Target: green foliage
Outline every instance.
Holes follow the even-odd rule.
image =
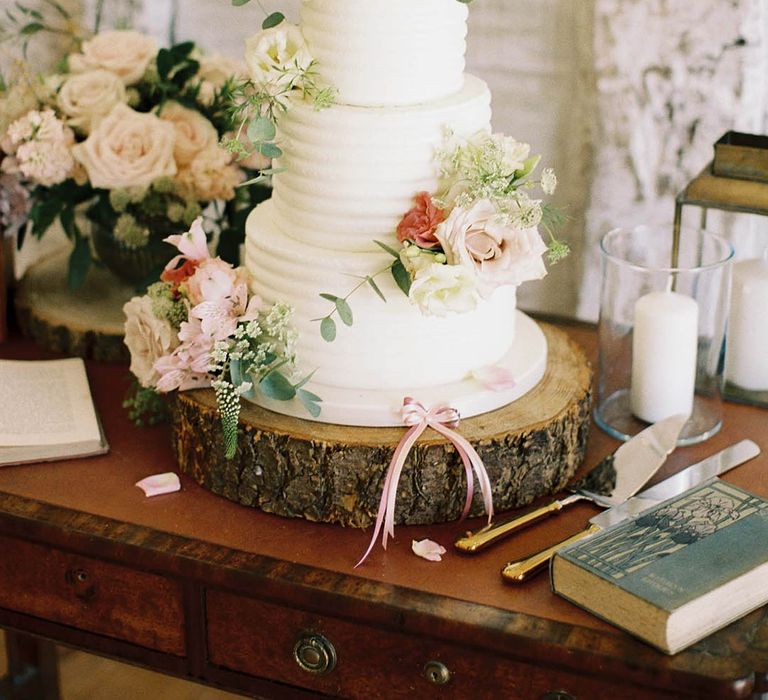
[[[275,400],[286,401],[290,400],[296,396],[296,390],[294,386],[282,373],[277,370],[272,370],[263,378],[259,384],[259,388],[264,395]]]
[[[138,427],[151,426],[169,421],[169,410],[167,401],[164,397],[153,389],[142,387],[136,378],[132,376],[132,384],[122,404],[127,411],[129,419]]]
[[[403,293],[407,296],[409,295],[411,283],[411,278],[401,260],[399,258],[391,265],[391,273],[396,283]]]
[[[333,342],[336,337],[336,324],[332,317],[328,316],[322,318],[320,328],[322,338],[327,342]]]
[[[274,12],[265,18],[262,24],[262,29],[266,30],[277,26],[285,20],[285,16],[280,12]]]

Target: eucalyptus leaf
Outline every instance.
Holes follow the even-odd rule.
[[[272,141],[276,135],[276,127],[272,120],[264,116],[258,116],[250,121],[247,130],[247,135],[251,142],[255,143],[268,142]]]
[[[396,283],[406,296],[409,295],[411,284],[411,279],[409,274],[400,260],[394,262],[391,269],[391,273]]]
[[[322,400],[314,394],[303,389],[300,389],[297,393],[299,399],[311,416],[316,418],[321,414],[321,409],[318,403]]]
[[[394,257],[399,259],[399,252],[390,246],[378,240],[374,240],[374,244],[375,243],[388,253]]]
[[[336,295],[328,293],[321,293],[318,295],[322,298],[332,302],[335,303],[340,298]]]
[[[242,6],[251,1],[249,0],[232,0],[232,5],[237,7]]]
[[[333,319],[329,317],[326,317],[322,319],[320,327],[321,335],[324,340],[328,342],[333,342],[336,337],[336,324]]]
[[[273,370],[264,377],[259,384],[259,388],[264,395],[277,400],[286,401],[295,397],[296,393],[295,388],[287,378],[279,371]]]
[[[20,31],[21,36],[30,36],[38,32],[46,28],[42,23],[38,22],[32,22],[25,25]]]
[[[237,185],[237,187],[241,188],[261,183],[267,179],[263,173],[255,177],[248,180]]]
[[[257,149],[260,153],[266,157],[271,159],[278,158],[282,155],[282,151],[279,147],[272,143],[262,143],[258,145]]]
[[[386,303],[386,298],[378,286],[373,277],[367,276],[366,280],[370,286],[379,297]]]
[[[267,17],[266,17],[262,24],[262,29],[266,30],[277,26],[285,20],[285,16],[280,12],[274,12]]]
[[[230,375],[232,384],[236,387],[240,386],[244,380],[242,370],[242,365],[241,360],[237,359],[230,359]]]
[[[312,372],[307,375],[300,381],[294,387],[298,390],[309,382],[314,374],[316,370],[313,370]]]
[[[335,302],[336,308],[339,316],[345,325],[350,326],[353,324],[353,315],[352,310],[347,301],[341,298],[337,298]]]

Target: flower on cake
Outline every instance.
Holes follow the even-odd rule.
[[[29,192],[31,232],[40,238],[57,219],[74,244],[69,279],[74,289],[83,282],[95,254],[119,276],[128,275],[120,269],[118,254],[129,259],[157,260],[155,268],[127,281],[145,285],[147,276],[157,274],[174,250],[162,242],[171,233],[184,231],[203,210],[216,230],[220,251],[233,261],[244,236],[243,213],[269,194],[263,186],[255,187],[270,164],[263,159],[239,162],[238,156],[221,141],[236,129],[238,122],[230,112],[229,96],[233,85],[245,75],[245,65],[204,54],[191,41],[160,49],[153,38],[132,30],[110,30],[88,37],[70,17],[64,27],[51,23],[41,10],[39,26],[25,40],[45,30],[59,34],[71,33],[73,49],[55,71],[39,78],[27,75],[22,65],[7,86],[0,81],[0,168]]]
[[[441,316],[472,311],[501,286],[517,286],[528,281],[540,279],[546,275],[545,255],[551,264],[568,254],[568,247],[553,236],[552,228],[560,224],[558,212],[530,194],[538,186],[547,196],[554,192],[558,180],[551,169],[544,169],[538,181],[531,176],[541,160],[539,156],[531,156],[529,145],[503,135],[482,132],[464,140],[448,130],[443,145],[436,154],[439,189],[433,193],[421,191],[414,194],[412,206],[403,215],[394,231],[399,247],[380,241],[374,241],[395,259],[390,264],[366,276],[343,298],[326,292],[319,295],[335,305],[327,315],[318,319],[322,336],[330,343],[336,336],[335,314],[347,325],[351,325],[353,316],[347,299],[366,283],[386,301],[374,278],[383,272],[390,271],[397,285],[424,315]],[[541,238],[539,225],[549,233],[549,245]]]
[[[300,81],[312,64],[312,58],[302,33],[298,26],[283,21],[277,26],[268,28],[246,39],[245,60],[251,77],[256,84],[276,89],[280,89]]]
[[[202,219],[197,219],[186,233],[167,237],[166,241],[180,251],[167,265],[159,281],[151,285],[144,296],[134,297],[124,305],[126,342],[131,354],[131,369],[140,386],[127,402],[135,420],[149,402],[146,395],[211,386],[215,390],[224,432],[225,453],[230,459],[236,450],[240,397],[253,398],[257,391],[275,400],[299,399],[313,417],[319,415],[321,399],[302,387],[309,378],[296,382],[291,379],[294,370],[296,333],[292,325],[292,309],[283,303],[269,305],[250,292],[248,272],[209,254]]]

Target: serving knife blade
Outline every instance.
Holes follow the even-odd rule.
[[[528,580],[535,574],[544,569],[553,555],[561,548],[590,536],[610,526],[637,515],[665,500],[681,493],[716,476],[720,475],[760,454],[760,447],[751,440],[743,440],[697,463],[693,464],[631,498],[592,517],[587,528],[573,536],[536,554],[521,560],[509,562],[502,570],[502,576],[507,582],[520,583]]]
[[[604,508],[615,506],[635,494],[656,472],[676,445],[679,435],[689,416],[676,415],[653,424],[623,444],[594,467],[584,477],[566,488],[572,494],[500,524],[487,526],[456,540],[453,546],[465,553],[475,553],[519,530],[545,518],[580,500],[587,499]]]

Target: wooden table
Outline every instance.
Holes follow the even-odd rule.
[[[112,449],[108,456],[0,469],[0,625],[9,631],[11,672],[17,675],[13,698],[37,690],[40,697],[58,697],[48,639],[199,682],[268,698],[334,696],[362,698],[594,698],[757,697],[768,691],[768,613],[761,609],[686,651],[669,658],[551,594],[545,576],[516,588],[503,583],[498,572],[503,563],[579,530],[596,509],[583,503],[478,556],[462,556],[450,550],[441,563],[426,562],[410,553],[410,540],[428,537],[448,546],[458,535],[481,521],[399,528],[386,553],[378,546],[363,567],[352,569],[368,542],[370,532],[271,516],[216,497],[184,478],[182,492],[149,499],[133,484],[144,476],[175,469],[166,427],[133,428],[120,405],[128,381],[125,367],[88,363],[93,393]],[[703,445],[676,450],[664,468],[664,475],[747,436],[768,448],[766,410],[728,403],[723,431]],[[728,480],[768,496],[768,453],[726,475]],[[590,464],[619,445],[593,427],[586,463]],[[0,347],[0,355],[12,358],[49,357],[25,341],[13,340]],[[568,330],[594,356],[594,331],[576,325]],[[333,656],[336,667],[326,674],[304,670],[296,660],[322,668]],[[41,673],[30,673],[36,662]]]

